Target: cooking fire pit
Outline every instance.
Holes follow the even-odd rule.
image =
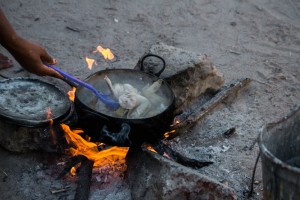
[[[26,129],[38,129],[38,136],[44,138],[44,134],[49,134],[45,141],[50,142],[51,146],[57,148],[57,141],[55,141],[55,136],[49,136],[53,129],[60,133],[65,132],[66,136],[74,155],[66,165],[59,177],[61,178],[67,174],[72,168],[81,163],[78,187],[77,197],[88,196],[92,169],[95,161],[93,155],[89,157],[88,153],[92,153],[105,152],[110,145],[122,147],[131,147],[136,150],[147,149],[154,152],[158,155],[164,156],[185,166],[193,168],[200,168],[212,164],[211,160],[205,161],[200,161],[196,159],[191,159],[176,152],[166,145],[162,140],[173,132],[179,133],[185,125],[191,125],[198,120],[202,116],[206,109],[211,109],[224,98],[233,90],[240,89],[239,84],[232,84],[221,92],[211,103],[206,105],[205,109],[196,108],[192,111],[178,113],[179,107],[175,108],[176,100],[182,100],[181,92],[174,94],[170,85],[165,80],[161,80],[157,75],[152,75],[139,70],[125,69],[114,69],[100,71],[88,77],[85,81],[101,90],[101,92],[108,94],[112,92],[110,87],[105,80],[106,75],[114,82],[125,84],[130,83],[143,82],[138,90],[143,90],[144,87],[160,81],[161,85],[157,93],[165,95],[166,103],[164,109],[156,114],[147,117],[133,118],[126,118],[112,115],[106,111],[94,109],[98,99],[91,93],[84,88],[77,86],[74,105],[60,90],[53,89],[56,93],[52,94],[53,90],[47,91],[41,86],[47,85],[50,89],[53,85],[38,81],[32,81],[38,85],[37,90],[41,92],[34,95],[43,96],[45,91],[48,95],[44,106],[38,106],[44,108],[53,104],[55,108],[44,109],[44,114],[41,114],[39,120],[25,119],[19,120],[14,116],[10,119],[14,119],[18,122],[9,122],[15,126],[21,126]],[[214,67],[208,61],[204,65],[208,65],[207,69],[213,72],[206,75],[210,77],[216,75]],[[88,145],[80,147],[82,152],[78,151],[77,147],[73,140],[82,140],[83,145]],[[72,129],[77,129],[79,128],[84,131],[70,136]],[[39,149],[45,146],[44,143],[39,141],[35,149]],[[25,93],[29,96],[25,103],[30,102],[31,93]],[[31,79],[20,79],[25,82],[31,82]],[[128,150],[120,151],[124,156]],[[13,79],[4,80],[9,83]],[[22,87],[14,86],[22,91]],[[234,192],[230,191],[230,195],[234,196]],[[8,147],[7,149],[14,151],[14,149]],[[105,145],[98,143],[104,141]],[[179,120],[183,120],[181,126]],[[36,98],[33,100],[37,101],[40,99]],[[141,148],[143,143],[147,144]],[[201,80],[205,80],[205,75]],[[176,118],[174,112],[176,108]],[[66,125],[73,124],[69,127]],[[33,133],[29,131],[29,135]],[[32,143],[28,146],[32,147]],[[194,113],[201,113],[198,115]],[[213,184],[219,184],[215,182]]]

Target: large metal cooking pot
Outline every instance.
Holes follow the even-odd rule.
[[[159,90],[159,94],[163,95],[167,103],[165,109],[158,113],[152,116],[137,118],[125,118],[112,115],[110,111],[105,109],[101,110],[95,108],[95,104],[99,103],[96,96],[86,88],[79,86],[77,88],[75,98],[75,107],[79,122],[79,126],[83,129],[85,133],[92,137],[92,140],[103,142],[110,145],[123,146],[128,146],[139,145],[144,142],[154,143],[163,136],[164,133],[169,130],[170,125],[173,119],[174,104],[175,98],[173,92],[168,84],[164,80]],[[162,59],[163,63],[163,66],[159,73],[155,75],[132,69],[110,69],[99,71],[89,77],[84,81],[92,85],[100,91],[107,94],[111,93],[110,89],[104,79],[105,76],[109,77],[113,83],[126,84],[124,83],[130,84],[136,87],[140,90],[145,86],[153,83],[159,79],[158,75],[161,73],[165,66],[164,60],[158,56],[154,55],[146,55],[142,60],[142,66],[145,58],[152,56]]]
[[[269,200],[281,199],[298,200],[300,199],[300,137],[300,106],[298,105],[292,112],[280,120],[266,125],[262,129],[259,136],[258,141],[262,157],[263,191],[263,195],[264,199]]]
[[[53,139],[50,133],[51,129],[59,127],[60,123],[67,123],[73,114],[74,108],[65,92],[62,91],[55,86],[46,82],[37,79],[27,78],[11,78],[0,81],[0,145],[10,151],[21,152],[32,150],[44,149],[48,151],[55,151],[57,146],[49,140]]]

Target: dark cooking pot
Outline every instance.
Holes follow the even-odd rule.
[[[139,145],[145,142],[153,143],[162,137],[165,132],[169,130],[170,125],[173,119],[174,104],[175,98],[170,86],[164,81],[163,81],[158,93],[163,96],[166,103],[165,109],[158,113],[152,116],[137,118],[132,118],[120,117],[112,115],[110,110],[98,110],[95,105],[99,104],[95,95],[85,88],[78,86],[75,97],[75,107],[80,127],[95,141],[103,142],[110,145],[125,146]],[[139,91],[146,85],[151,84],[160,79],[157,75],[161,73],[165,66],[164,60],[158,56],[154,55],[147,55],[142,60],[142,65],[146,57],[154,56],[162,59],[163,63],[162,71],[155,75],[132,69],[110,69],[99,71],[88,77],[85,81],[93,86],[103,93],[107,94],[112,93],[104,79],[105,75],[109,77],[113,83],[123,84],[127,83],[137,87]]]
[[[0,81],[0,142],[1,146],[11,151],[22,152],[30,150],[46,149],[48,151],[55,150],[56,146],[50,133],[54,129],[60,125],[58,124],[68,122],[72,115],[73,118],[74,105],[70,101],[66,93],[62,91],[55,86],[37,79],[27,78],[13,78]]]

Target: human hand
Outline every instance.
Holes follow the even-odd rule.
[[[44,65],[43,63],[54,65],[58,62],[57,61],[51,57],[43,47],[37,44],[20,37],[19,37],[14,40],[14,43],[9,50],[10,52],[22,67],[28,71],[37,75],[42,76],[46,76],[46,75],[58,78],[63,78],[59,73],[52,69]]]

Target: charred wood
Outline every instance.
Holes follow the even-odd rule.
[[[88,159],[85,157],[85,158],[81,163],[81,164],[78,175],[78,181],[75,196],[75,200],[88,200],[90,191],[90,187],[91,183],[92,172],[94,161],[92,161]]]
[[[69,161],[66,164],[64,168],[58,176],[57,179],[59,179],[63,178],[66,174],[70,172],[71,168],[80,163],[85,159],[87,158],[82,155],[78,155],[76,156],[71,157]]]
[[[189,158],[175,151],[167,145],[162,142],[157,143],[159,144],[153,146],[153,147],[160,155],[164,155],[165,153],[173,160],[178,163],[183,165],[187,167],[196,168],[201,168],[207,166],[208,166],[211,164],[213,164],[213,162],[209,161],[202,161],[194,159]]]
[[[184,112],[177,116],[176,116],[174,121],[179,121],[180,123],[174,125],[171,127],[179,132],[181,131],[179,130],[183,128],[185,129],[191,127],[199,120],[221,103],[227,98],[231,96],[233,96],[240,90],[247,86],[251,81],[249,78],[243,78],[223,87],[219,92],[215,94],[212,98],[202,105],[189,110],[189,111]]]
[[[233,127],[229,129],[223,133],[223,135],[225,138],[229,138],[235,134],[236,133],[236,129],[237,128]]]
[[[78,155],[70,158],[63,170],[59,175],[57,179],[59,179],[65,176],[71,169],[73,167],[80,163],[80,166],[78,172],[78,178],[76,191],[75,196],[75,200],[88,200],[90,189],[92,173],[94,161],[89,160],[89,159],[82,155]]]

